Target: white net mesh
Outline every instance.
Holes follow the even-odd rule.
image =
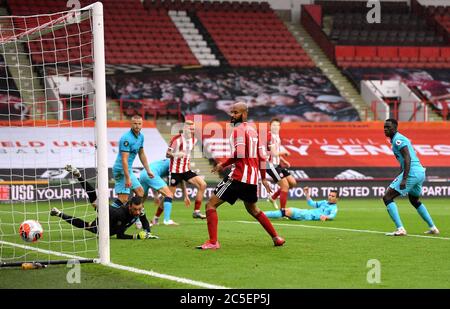
[[[98,254],[97,235],[75,227],[55,216],[50,216],[50,210],[55,207],[70,215],[88,222],[95,220],[96,213],[77,181],[63,167],[68,164],[78,167],[85,178],[96,188],[96,156],[94,118],[94,85],[92,81],[94,61],[93,52],[92,9],[86,8],[80,10],[60,13],[22,17],[16,16],[0,16],[0,212],[0,262],[62,259],[57,253],[89,258],[95,258]],[[29,219],[39,221],[44,229],[43,238],[35,243],[25,243],[19,235],[19,227],[22,222]],[[17,1],[11,1],[12,12]]]

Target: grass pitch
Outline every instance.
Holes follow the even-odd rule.
[[[207,239],[206,221],[192,219],[192,208],[185,208],[180,201],[174,204],[172,217],[180,226],[155,226],[152,231],[160,236],[160,240],[120,240],[111,237],[111,259],[114,263],[154,272],[231,288],[450,288],[450,199],[422,199],[442,234],[437,236],[423,236],[427,226],[406,199],[397,199],[400,213],[409,237],[387,237],[382,233],[392,231],[394,227],[381,200],[353,200],[340,200],[338,214],[335,221],[319,222],[294,221],[283,219],[273,220],[275,228],[287,241],[284,247],[273,247],[271,239],[259,224],[248,214],[240,201],[234,207],[226,204],[219,207],[219,238],[222,248],[216,251],[201,251],[194,248]],[[65,278],[70,269],[65,266],[50,266],[45,269],[25,271],[17,268],[0,268],[0,288],[199,288],[197,286],[109,268],[100,265],[81,264],[81,283],[69,284]],[[70,225],[57,218],[48,216],[48,209],[61,204],[26,204],[28,214],[39,212],[39,219],[45,230],[44,239],[30,246],[87,257],[94,257],[97,244],[95,238],[83,240],[91,234],[80,230],[72,230]],[[0,244],[2,260],[16,256],[31,260],[48,256]],[[24,216],[16,212],[13,219],[17,226],[2,225],[2,235],[1,240],[23,244],[18,235],[6,236],[16,230]],[[89,206],[72,208],[73,203],[67,203],[63,209],[70,214],[77,210],[78,215],[88,214],[89,219],[93,220],[95,213]],[[380,262],[380,283],[369,283],[371,267],[367,262],[374,259]],[[12,220],[8,207],[23,211],[23,205],[1,205],[0,220],[4,223]],[[289,201],[288,206],[307,208],[305,201]],[[269,203],[262,201],[258,205],[264,210],[274,210]],[[153,217],[154,207],[147,204],[146,210],[149,218]],[[128,232],[135,232],[133,226]]]

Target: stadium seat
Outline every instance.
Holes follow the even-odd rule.
[[[407,62],[417,62],[419,57],[419,48],[417,47],[399,47],[399,56],[402,61]]]
[[[119,51],[123,42],[133,55],[122,59],[121,62],[128,62],[128,64],[152,64],[152,58],[142,57],[143,46],[155,43],[155,49],[163,55],[174,41],[180,48],[176,50],[180,55],[191,52],[189,47],[171,20],[166,10],[162,8],[148,12],[139,0],[104,1],[105,22],[106,26],[105,36],[108,48],[112,53],[107,53],[106,63],[115,64],[119,61],[114,52]],[[36,0],[27,0],[25,5],[18,1],[8,1],[9,7],[14,15],[24,15],[45,14],[67,10],[66,0],[54,0],[50,1]],[[47,50],[54,50],[54,45],[60,46],[65,41],[66,31],[70,38],[70,42],[74,47],[80,43],[72,39],[78,37],[74,34],[80,32],[76,25],[71,25],[62,29],[54,31],[55,38],[52,38],[53,32],[46,35],[49,40],[49,45],[43,48]],[[27,19],[19,18],[14,19],[15,26],[26,30],[44,24],[62,15],[52,15]],[[80,62],[80,57],[67,56],[58,53],[57,60]],[[85,57],[91,53],[90,45],[82,46],[83,61],[91,61],[90,57]],[[30,45],[30,51],[37,54],[42,51],[41,45]],[[192,54],[188,64],[199,65],[196,59]],[[85,0],[81,2],[83,6],[96,2],[96,0]],[[82,24],[81,31],[86,33],[90,30]],[[33,61],[42,61],[42,57],[33,57]],[[54,60],[52,56],[46,55],[43,59]],[[171,63],[175,65],[182,65],[187,63],[184,59],[182,63]],[[173,57],[173,61],[178,61],[181,57]],[[87,36],[81,41],[86,42]],[[156,29],[160,31],[148,31]]]

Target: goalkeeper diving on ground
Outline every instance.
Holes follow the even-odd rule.
[[[118,207],[109,205],[110,237],[115,235],[119,239],[158,239],[159,237],[151,233],[149,223],[144,212],[142,197],[135,196],[125,204]],[[50,214],[52,216],[57,216],[76,227],[81,228],[93,233],[97,234],[97,218],[91,222],[86,222],[81,219],[68,215],[56,208],[52,208]],[[71,172],[74,177],[77,178],[80,184],[87,194],[90,202],[95,209],[96,209],[97,196],[95,190],[82,176],[80,172],[77,168],[73,168],[70,164],[65,167],[67,171]],[[141,221],[143,230],[141,232],[131,235],[125,234],[125,231],[139,219]]]

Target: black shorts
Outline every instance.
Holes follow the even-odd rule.
[[[226,177],[215,187],[214,193],[218,198],[231,204],[232,206],[238,198],[245,202],[256,203],[258,199],[257,189],[257,185],[253,185],[234,180],[229,178],[230,177]]]
[[[278,182],[282,179],[287,177],[291,175],[289,171],[287,169],[283,168],[279,165],[276,166],[272,164],[268,164],[266,171],[266,173],[270,175],[274,181]]]
[[[170,173],[169,176],[169,186],[176,186],[184,180],[184,181],[188,181],[188,180],[197,176],[199,176],[197,174],[192,171],[186,171],[188,172],[180,173]]]

